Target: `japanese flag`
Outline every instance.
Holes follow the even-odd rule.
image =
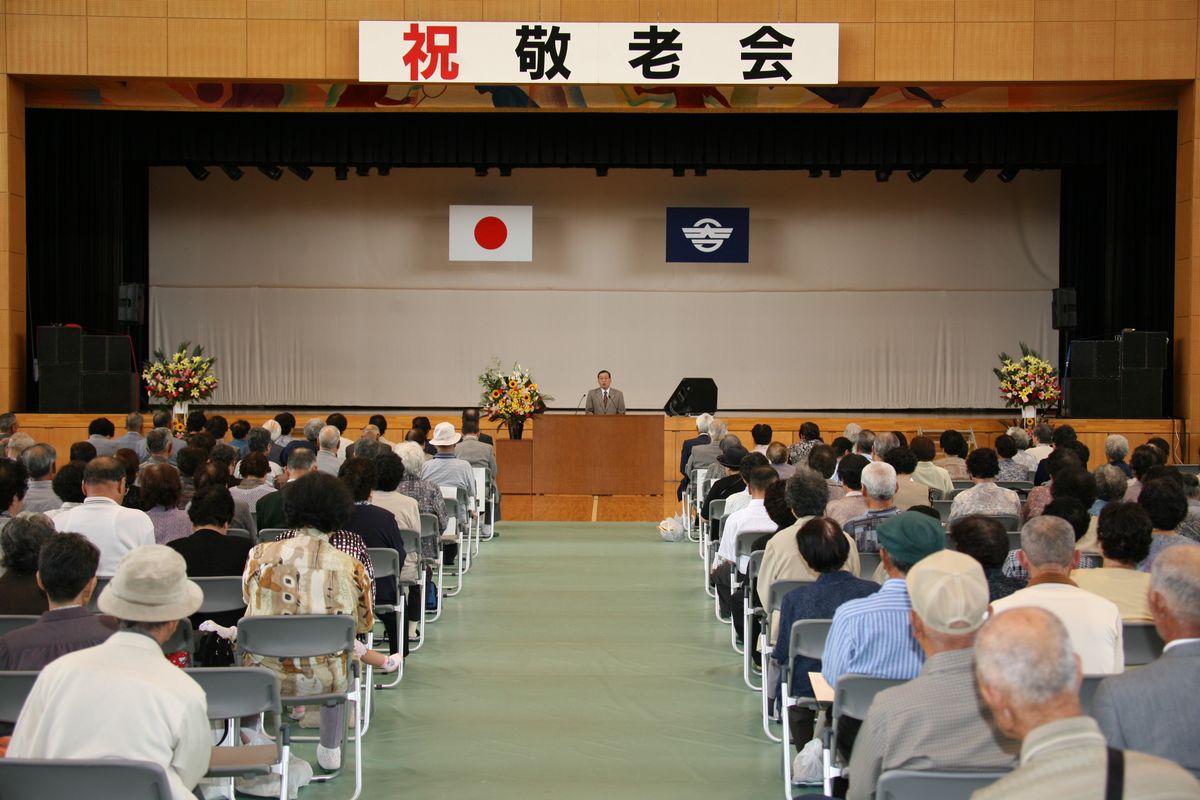
[[[451,205],[450,210],[449,239],[449,261],[532,261],[533,250],[532,233],[532,206]]]

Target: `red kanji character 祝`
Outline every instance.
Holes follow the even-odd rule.
[[[410,70],[410,80],[429,79],[436,73],[438,78],[445,80],[454,80],[459,74],[459,65],[451,59],[457,52],[457,26],[427,26],[423,32],[418,23],[413,22],[403,37],[404,41],[412,43],[403,57],[403,62]]]

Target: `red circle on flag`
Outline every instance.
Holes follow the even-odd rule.
[[[496,250],[506,242],[508,235],[507,227],[502,220],[494,216],[487,216],[477,222],[474,229],[474,237],[479,246],[488,250]]]

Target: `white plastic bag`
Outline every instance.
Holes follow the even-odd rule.
[[[678,515],[665,519],[658,524],[657,528],[662,539],[669,542],[676,542],[684,540],[687,535],[682,516]]]
[[[813,739],[806,744],[796,755],[793,762],[793,770],[792,783],[796,785],[815,784],[823,784],[823,747],[820,739]]]

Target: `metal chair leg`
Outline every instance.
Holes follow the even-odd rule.
[[[767,667],[766,662],[768,657],[765,651],[765,644],[764,650],[761,654],[760,662],[763,678],[763,689],[761,693],[762,725],[764,732],[770,741],[777,742],[782,742],[781,738],[774,735],[770,728],[769,692],[767,690]]]

